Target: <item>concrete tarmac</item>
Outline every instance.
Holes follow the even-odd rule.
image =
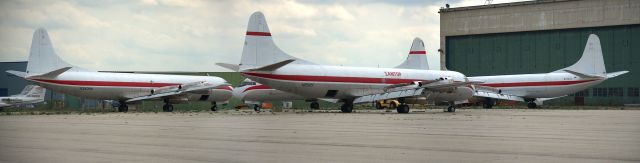
[[[234,112],[212,113],[208,112],[192,113],[102,113],[93,114],[0,116],[0,161],[5,162],[219,162],[459,162],[640,162],[640,110],[504,110],[458,109],[456,113],[445,113],[440,110],[429,110],[407,114],[372,112],[360,112],[348,114],[336,113],[260,113]]]

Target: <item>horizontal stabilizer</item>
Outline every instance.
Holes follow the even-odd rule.
[[[235,72],[239,71],[239,65],[235,64],[223,63],[214,63],[217,65],[228,69],[233,71],[237,71]]]
[[[594,75],[586,74],[578,72],[572,70],[564,69],[566,70],[562,70],[564,71],[580,77],[581,78],[604,78],[604,77],[596,75]]]
[[[54,78],[63,73],[67,71],[73,67],[64,67],[56,70],[55,70],[39,75],[28,76],[28,78]]]
[[[26,72],[17,71],[11,70],[7,70],[6,72],[13,75],[24,78],[26,77]]]
[[[271,64],[257,68],[246,70],[247,71],[273,71],[286,65],[295,61],[294,59],[288,59],[283,61],[282,61],[272,64]]]
[[[606,76],[607,78],[611,78],[616,77],[620,75],[622,75],[629,72],[630,71],[617,71],[619,72],[607,73]]]

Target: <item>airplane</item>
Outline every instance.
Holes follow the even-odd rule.
[[[262,102],[269,101],[282,101],[303,100],[307,100],[302,96],[291,93],[278,90],[262,84],[256,82],[249,79],[245,79],[239,86],[233,89],[233,97],[238,99],[242,101],[247,104],[252,104],[255,111],[259,111],[261,106]],[[312,101],[310,107],[313,109],[319,109],[319,105],[316,101]]]
[[[467,77],[471,80],[484,82],[475,86],[475,91],[474,96],[484,98],[483,108],[491,108],[495,103],[495,99],[499,99],[515,101],[527,102],[528,108],[535,108],[544,101],[561,97],[578,92],[598,84],[608,79],[627,73],[629,71],[621,71],[610,73],[606,73],[605,65],[601,48],[599,37],[592,33],[588,38],[584,51],[580,59],[571,66],[548,73],[530,74],[503,75],[483,76],[477,76]],[[420,57],[423,55],[410,55],[402,65],[407,65],[403,68],[420,69],[428,69],[426,57]],[[413,64],[405,64],[411,62]]]
[[[14,106],[18,105],[33,104],[43,102],[45,97],[46,90],[42,87],[35,85],[26,85],[20,94],[13,95],[6,97],[0,97],[0,108]]]
[[[470,86],[479,82],[469,80],[461,73],[453,71],[425,70],[394,68],[374,68],[320,65],[291,56],[277,47],[273,41],[264,15],[260,12],[254,12],[249,20],[240,64],[228,67],[236,67],[243,76],[272,88],[300,95],[306,98],[321,98],[336,99],[342,102],[341,111],[345,113],[353,112],[353,104],[368,103],[382,99],[399,99],[401,105],[397,107],[398,113],[409,113],[409,106],[404,102],[406,97],[424,96],[433,101],[445,101],[451,104],[446,111],[455,112],[455,104],[462,102],[470,98],[474,92]]]
[[[581,57],[577,62],[570,66],[548,73],[528,74],[506,75],[482,76],[468,77],[469,80],[482,81],[483,83],[476,87],[476,91],[473,96],[482,97],[486,97],[483,106],[490,109],[494,104],[494,99],[499,99],[526,102],[528,108],[535,108],[547,100],[561,97],[578,92],[603,82],[606,80],[630,72],[628,71],[619,71],[611,73],[607,73],[604,61],[599,37],[594,34],[590,34]]]
[[[128,112],[128,107],[127,103],[133,103],[149,99],[160,99],[164,101],[163,111],[168,112],[173,112],[173,104],[186,102],[195,100],[202,101],[206,101],[219,100],[217,96],[225,96],[216,94],[215,88],[226,90],[227,101],[231,96],[230,89],[226,86],[231,86],[223,79],[218,77],[206,76],[175,75],[119,73],[93,71],[71,65],[63,60],[55,53],[52,43],[46,30],[39,27],[34,33],[28,61],[27,65],[26,72],[11,70],[6,72],[25,79],[53,91],[84,98],[104,100],[115,100],[119,102],[118,112]],[[215,104],[211,109],[215,111]]]
[[[265,101],[280,101],[303,100],[307,100],[311,101],[310,106],[311,109],[319,109],[319,103],[315,100],[309,100],[302,96],[287,92],[278,90],[251,80],[252,79],[245,79],[240,85],[233,90],[233,96],[248,104],[252,104],[255,111],[259,111],[261,103]],[[426,59],[426,53],[423,41],[419,38],[415,38],[412,43],[411,47],[406,60],[394,68],[413,69],[429,69]],[[405,100],[407,104],[426,104],[427,102],[426,97],[406,97]],[[237,68],[232,65],[216,63],[218,65],[238,72]]]

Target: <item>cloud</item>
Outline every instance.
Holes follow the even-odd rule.
[[[432,68],[439,67],[437,51],[439,47],[439,19],[438,10],[446,1],[425,1],[411,0],[397,1],[363,0],[356,1],[272,0],[203,1],[193,0],[144,0],[136,1],[122,0],[100,1],[4,1],[0,2],[0,45],[0,61],[18,61],[27,59],[33,31],[40,26],[48,29],[58,54],[72,64],[94,70],[146,71],[227,71],[213,64],[217,62],[235,63],[239,62],[248,18],[254,11],[262,11],[266,16],[276,43],[284,50],[291,54],[320,64],[375,67],[393,67],[403,61],[414,37],[421,37],[427,46],[428,58]],[[449,1],[452,6],[481,5],[480,0]]]

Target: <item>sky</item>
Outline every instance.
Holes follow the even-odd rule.
[[[107,0],[99,1],[71,0],[67,1],[53,0],[2,0],[0,4],[0,62],[27,60],[33,32],[40,27],[48,30],[56,53],[63,59],[73,65],[93,70],[104,71],[171,71],[204,72],[229,71],[214,64],[218,62],[239,64],[247,23],[250,15],[256,11],[262,11],[266,18],[274,40],[278,46],[290,55],[320,64],[367,67],[393,67],[403,62],[415,37],[423,38],[425,44],[430,68],[439,68],[439,17],[438,10],[448,3],[452,7],[484,5],[485,0],[351,0],[347,1],[327,0],[217,0],[210,1],[188,0]],[[519,0],[493,0],[493,4],[510,2]]]

